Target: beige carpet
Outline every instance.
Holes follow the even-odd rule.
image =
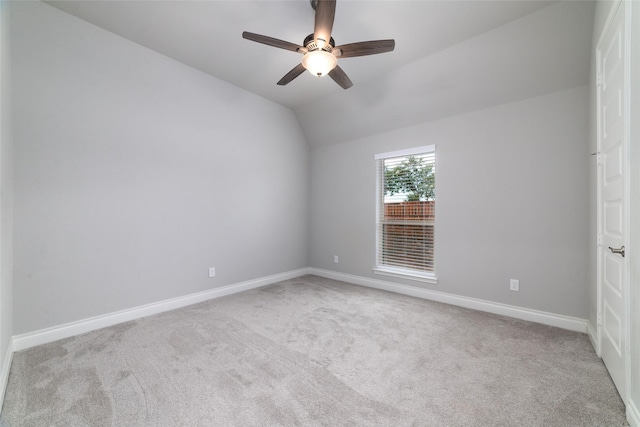
[[[624,407],[605,369],[585,335],[564,330],[366,288],[312,276],[306,276],[15,353],[1,419],[5,426],[435,426],[625,426]]]

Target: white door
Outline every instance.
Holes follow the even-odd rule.
[[[627,331],[626,306],[628,298],[626,284],[627,268],[624,250],[628,233],[626,221],[626,168],[627,162],[626,137],[625,53],[624,4],[618,10],[613,20],[606,26],[596,49],[598,72],[598,95],[597,99],[598,119],[598,225],[599,233],[598,264],[598,276],[599,298],[598,316],[601,356],[623,400],[626,401],[626,373]]]

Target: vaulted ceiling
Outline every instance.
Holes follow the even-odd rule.
[[[393,52],[372,56],[342,59],[338,62],[355,84],[345,91],[328,78],[321,78],[305,73],[285,87],[275,83],[301,60],[300,54],[248,41],[240,37],[244,30],[300,44],[307,35],[313,32],[314,12],[308,0],[190,1],[83,1],[51,1],[47,3],[105,29],[251,92],[293,109],[310,144],[316,146],[341,142],[495,105],[587,84],[588,79],[594,4],[589,1],[510,1],[456,0],[402,1],[338,0],[333,32],[337,44],[392,38],[397,42]]]

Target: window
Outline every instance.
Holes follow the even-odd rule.
[[[375,271],[377,273],[436,283],[434,260],[435,202],[435,145],[375,155],[375,159],[378,163],[377,184],[378,195],[376,248],[377,256]]]

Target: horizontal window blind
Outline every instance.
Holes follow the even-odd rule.
[[[388,153],[376,156],[378,163],[378,191],[377,246],[377,266],[419,272],[434,272],[435,196],[435,146],[428,146],[401,152]]]

